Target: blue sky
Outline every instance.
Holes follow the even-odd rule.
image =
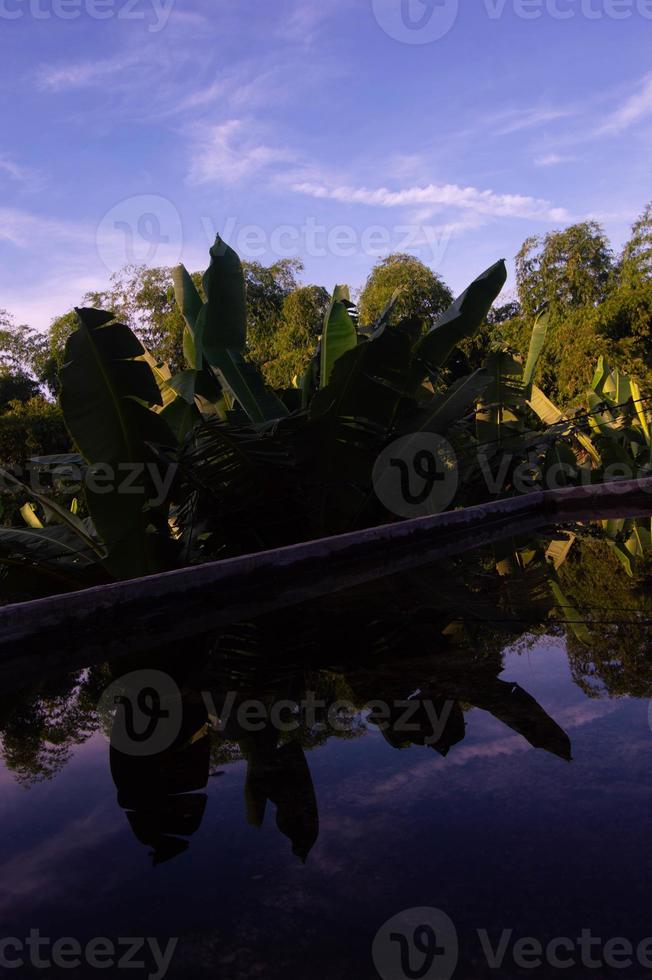
[[[443,275],[455,292],[500,256],[512,260],[524,238],[589,217],[602,221],[617,247],[626,239],[631,222],[652,196],[652,0],[210,0],[0,0],[0,77],[5,98],[0,146],[0,305],[38,329],[79,301],[86,290],[106,284],[111,271],[130,261],[204,268],[211,238],[217,230],[246,257],[268,263],[286,254],[305,260],[305,282],[362,284],[375,259],[396,249],[412,251]]]

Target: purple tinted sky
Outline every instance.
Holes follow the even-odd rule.
[[[40,329],[128,261],[205,267],[208,244],[217,230],[246,257],[268,262],[286,254],[303,257],[306,281],[360,285],[376,257],[397,249],[415,251],[457,290],[498,257],[512,258],[525,237],[592,216],[603,222],[617,246],[627,237],[628,227],[652,195],[649,160],[652,131],[652,0],[319,0],[0,0],[0,76],[5,99],[0,155],[0,306]]]

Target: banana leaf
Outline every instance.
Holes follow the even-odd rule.
[[[326,314],[323,334],[321,342],[320,380],[321,386],[325,387],[330,379],[333,368],[338,359],[346,352],[356,347],[358,343],[358,337],[355,325],[348,311],[347,304],[340,299],[334,298],[339,295],[344,287],[336,287],[333,300]]]
[[[514,441],[520,441],[522,426],[516,410],[524,406],[526,394],[523,384],[523,365],[507,351],[495,351],[489,355],[484,366],[491,379],[478,405],[476,416],[476,436],[480,445],[493,451],[514,446]]]
[[[546,308],[537,317],[532,332],[528,356],[523,373],[523,381],[528,397],[531,393],[532,389],[532,384],[536,367],[545,343],[550,319],[548,310]]]
[[[189,367],[196,370],[202,370],[201,344],[197,345],[195,337],[196,323],[203,305],[202,300],[189,273],[183,265],[179,265],[171,270],[176,302],[186,322],[186,328],[184,332],[183,343],[184,356]]]
[[[266,386],[258,368],[242,356],[246,346],[246,295],[244,275],[240,260],[236,253],[218,237],[210,250],[211,262],[203,278],[203,283],[206,299],[195,319],[194,328],[194,368],[199,370],[200,361],[197,351],[202,350],[204,360],[216,375],[221,385],[239,404],[250,421],[257,423],[287,416],[289,411],[274,392]],[[192,293],[182,270],[176,275],[180,286],[179,300],[190,324],[196,311],[196,297]]]
[[[148,444],[172,446],[176,443],[173,434],[163,418],[147,405],[161,406],[162,398],[151,368],[141,358],[144,353],[142,346],[130,329],[122,324],[112,323],[113,314],[97,310],[78,309],[79,329],[68,339],[61,376],[61,404],[66,424],[74,441],[88,463],[95,468],[105,466],[112,475],[108,486],[87,486],[87,501],[95,527],[108,549],[107,568],[118,578],[134,577],[156,571],[159,566],[155,557],[153,537],[147,530],[153,516],[146,517],[143,508],[152,494],[144,464],[153,465],[154,456]],[[128,471],[139,473],[128,492],[123,492],[121,485]]]
[[[415,388],[429,372],[436,373],[443,367],[456,346],[463,340],[474,335],[485,319],[494,301],[501,291],[507,279],[506,263],[502,259],[480,275],[437,321],[429,332],[420,340],[415,349],[412,381]]]

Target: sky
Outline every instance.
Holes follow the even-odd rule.
[[[0,305],[21,322],[42,330],[126,264],[172,265],[182,261],[193,271],[206,268],[210,243],[218,232],[246,259],[267,263],[295,255],[304,260],[303,282],[361,287],[374,262],[393,251],[409,251],[430,265],[457,293],[496,259],[507,258],[513,287],[513,259],[524,239],[589,218],[601,221],[617,249],[627,239],[630,225],[652,196],[652,0],[0,0],[0,83],[4,94],[0,138]]]

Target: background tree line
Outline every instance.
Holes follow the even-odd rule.
[[[562,409],[577,406],[591,379],[600,353],[618,367],[638,379],[646,396],[652,392],[652,203],[633,225],[631,236],[618,256],[614,253],[602,227],[593,220],[526,240],[516,257],[516,295],[492,311],[481,333],[461,347],[448,370],[460,374],[480,366],[493,344],[506,344],[521,356],[526,355],[534,318],[545,303],[551,312],[548,340],[538,368],[537,383]],[[74,310],[55,318],[46,333],[14,323],[8,313],[0,310],[0,458],[5,464],[21,462],[31,455],[66,451],[70,445],[56,400],[66,340],[77,324]],[[318,341],[330,296],[322,286],[301,284],[302,263],[297,259],[282,259],[267,267],[255,262],[244,263],[247,287],[249,357],[260,366],[268,383],[275,388],[292,388],[293,379],[305,371]],[[106,290],[85,295],[82,304],[111,310],[137,333],[144,344],[158,360],[168,362],[173,373],[181,369],[184,321],[174,301],[170,269],[128,266],[113,275]],[[398,288],[401,292],[393,313],[395,320],[417,314],[428,329],[454,297],[444,281],[416,257],[396,252],[375,264],[357,300],[362,327],[373,322]],[[201,275],[192,276],[201,290]]]

